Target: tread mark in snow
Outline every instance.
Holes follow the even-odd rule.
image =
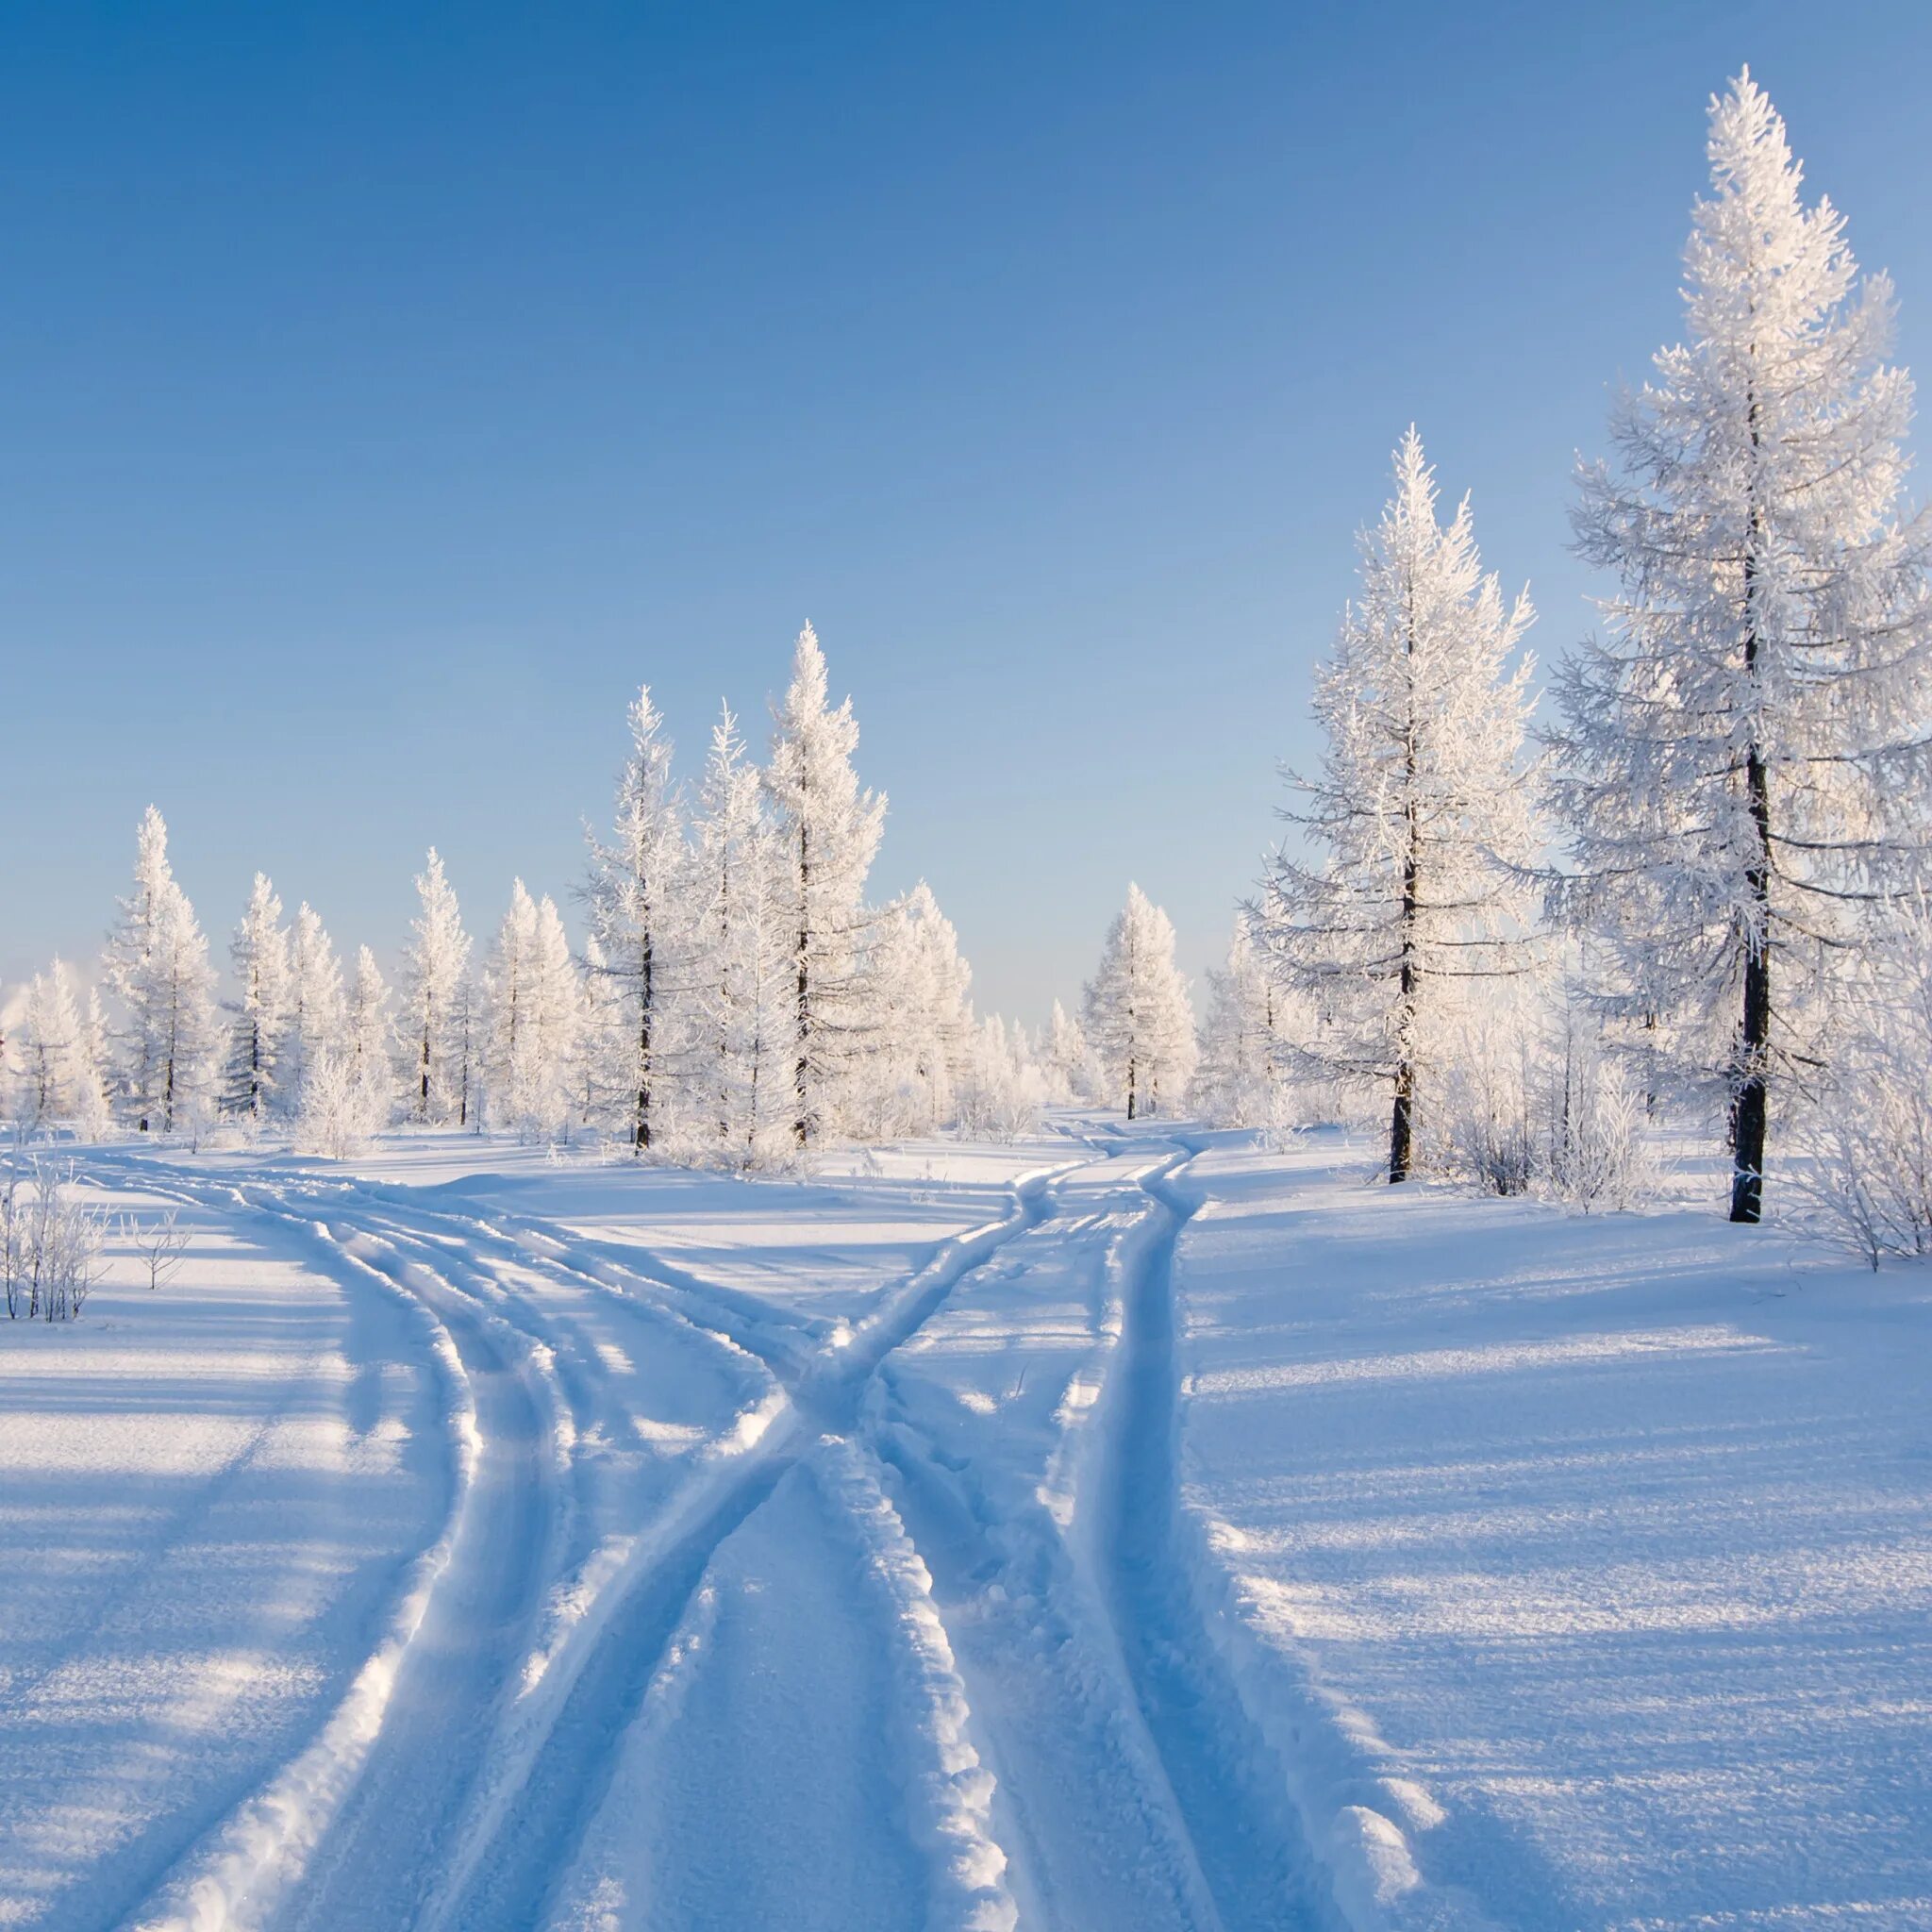
[[[1244,1707],[1194,1601],[1180,1535],[1178,1376],[1172,1268],[1180,1230],[1194,1209],[1170,1183],[1179,1158],[1142,1182],[1158,1221],[1127,1282],[1110,1455],[1105,1469],[1099,1531],[1110,1610],[1132,1686],[1224,1932],[1277,1932],[1323,1924],[1310,1898],[1307,1866],[1278,1765]]]

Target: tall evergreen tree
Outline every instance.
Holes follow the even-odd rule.
[[[458,904],[438,852],[430,848],[425,873],[416,878],[420,908],[404,958],[404,1032],[413,1118],[425,1124],[466,1123],[469,1109],[469,962],[472,941],[462,927]]]
[[[1134,883],[1122,912],[1111,924],[1096,974],[1085,989],[1084,1033],[1098,1064],[1108,1100],[1124,1106],[1128,1120],[1174,1112],[1181,1103],[1195,1062],[1194,1023],[1187,985],[1174,961],[1174,931],[1166,914]]]
[[[281,924],[282,905],[266,874],[256,873],[249,903],[231,941],[230,956],[235,992],[229,1004],[231,1019],[221,1101],[225,1108],[256,1128],[262,1124],[278,1090],[290,989],[288,936]]]
[[[783,1116],[791,1080],[791,1008],[785,991],[792,947],[780,902],[784,867],[777,830],[766,809],[760,775],[749,759],[728,707],[714,728],[701,792],[691,881],[691,926],[690,956],[691,1140],[694,1148],[733,1165],[755,1166],[773,1158],[791,1130]]]
[[[574,1060],[578,1026],[578,984],[562,923],[549,897],[537,904],[518,878],[485,973],[483,1064],[489,1113],[492,1123],[531,1139],[553,1140],[561,1134],[569,1118],[574,1091]]]
[[[1755,1223],[1761,1211],[1769,1107],[1777,1074],[1829,1054],[1831,990],[1920,863],[1927,793],[1932,653],[1925,524],[1900,510],[1912,387],[1905,371],[1886,365],[1893,302],[1885,277],[1859,279],[1840,213],[1823,198],[1807,208],[1781,119],[1745,74],[1709,107],[1710,196],[1696,203],[1686,263],[1687,342],[1657,354],[1654,380],[1623,401],[1611,426],[1621,466],[1586,468],[1575,523],[1581,555],[1619,575],[1623,590],[1604,605],[1607,635],[1584,646],[1561,671],[1560,800],[1577,847],[1576,910],[1607,942],[1615,967],[1601,1002],[1680,1076],[1724,1091],[1733,1129],[1732,1220]]]
[[[302,1090],[312,1069],[325,1055],[338,1056],[343,1051],[346,1018],[341,971],[333,943],[314,909],[305,900],[298,908],[290,937],[288,998],[281,1047],[283,1091],[288,1108],[299,1107]]]
[[[662,721],[644,686],[629,711],[632,748],[619,779],[612,836],[608,843],[591,839],[590,872],[583,892],[596,954],[595,972],[605,983],[608,1016],[614,1029],[628,1138],[640,1155],[664,1137],[669,1072],[676,1062],[671,1023],[677,961],[678,880],[685,858],[680,803],[671,776],[672,745],[662,733]]]
[[[1250,921],[1242,916],[1235,924],[1224,967],[1208,974],[1210,1001],[1202,1034],[1192,1103],[1196,1112],[1218,1124],[1241,1128],[1285,1124],[1283,991],[1275,986],[1253,940]]]
[[[1042,1070],[1048,1092],[1054,1100],[1063,1104],[1089,1099],[1091,1083],[1091,1053],[1077,1020],[1067,1013],[1059,999],[1053,1002],[1044,1045]]]
[[[87,1089],[92,1070],[87,1067],[84,1024],[75,999],[70,969],[57,957],[48,972],[34,974],[26,988],[16,1030],[8,1044],[15,1066],[14,1118],[31,1133],[56,1122],[76,1121],[89,1111]]]
[[[1429,1074],[1441,1070],[1451,1022],[1479,981],[1519,970],[1519,944],[1532,910],[1528,878],[1541,851],[1532,799],[1533,773],[1522,758],[1530,662],[1507,667],[1533,615],[1525,596],[1506,607],[1496,576],[1482,574],[1466,498],[1446,527],[1437,521],[1437,487],[1413,427],[1394,453],[1394,492],[1376,529],[1361,538],[1360,591],[1346,612],[1333,658],[1318,677],[1313,711],[1328,741],[1319,777],[1289,777],[1301,801],[1282,811],[1317,848],[1307,859],[1283,848],[1263,883],[1257,927],[1279,984],[1312,1006],[1322,1024],[1288,1049],[1302,1073],[1387,1091],[1391,1106],[1389,1177],[1401,1182],[1415,1165],[1418,1098]]]
[[[791,680],[776,711],[773,753],[765,782],[783,837],[787,897],[795,921],[792,969],[794,1140],[801,1148],[841,1129],[847,1090],[868,1048],[868,988],[863,970],[870,922],[863,893],[881,834],[886,806],[883,796],[861,791],[851,760],[859,735],[849,697],[835,708],[829,704],[827,667],[814,630],[808,623],[796,639]]]
[[[119,904],[119,916],[108,941],[104,970],[118,1008],[116,1085],[125,1113],[140,1131],[168,1133],[201,1124],[212,1094],[220,1044],[208,947],[188,900],[174,877],[167,857],[167,827],[158,809],[150,805],[139,829],[134,888]]]
[[[372,1133],[389,1124],[394,1110],[394,1033],[391,994],[380,972],[373,951],[365,944],[359,946],[346,998],[342,1048],[360,1103],[360,1114]]]

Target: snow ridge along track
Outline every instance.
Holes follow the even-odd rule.
[[[1173,1268],[1179,1235],[1196,1207],[1173,1183],[1190,1156],[1180,1150],[1141,1181],[1153,1208],[1144,1234],[1124,1253],[1124,1336],[1106,1396],[1108,1437],[1094,1550],[1126,1674],[1224,1932],[1279,1932],[1334,1923],[1310,1879],[1310,1863],[1279,1763],[1246,1710],[1195,1599],[1181,1526],[1179,1378]]]

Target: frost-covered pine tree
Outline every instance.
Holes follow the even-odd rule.
[[[342,1050],[370,1134],[388,1126],[394,1111],[394,1034],[391,995],[370,947],[359,945],[346,997]]]
[[[14,1067],[13,1118],[31,1134],[56,1123],[99,1124],[98,1074],[88,1065],[84,1022],[75,997],[71,970],[58,957],[46,972],[35,974],[25,988],[17,1025],[8,1045]]]
[[[424,1124],[465,1123],[468,1112],[469,1056],[469,962],[472,941],[462,927],[458,904],[437,850],[430,848],[425,873],[416,879],[421,909],[413,924],[403,964],[403,1036],[412,1116]]]
[[[121,902],[103,964],[117,1008],[115,1085],[126,1116],[141,1133],[200,1127],[212,1099],[219,1055],[219,1036],[208,947],[186,896],[175,879],[167,857],[167,827],[158,809],[150,805],[139,829],[134,888]]]
[[[1058,998],[1053,1002],[1041,1059],[1041,1069],[1048,1096],[1060,1105],[1091,1099],[1092,1087],[1091,1055],[1079,1022],[1067,1013]]]
[[[880,985],[878,1040],[872,1057],[873,1112],[880,1136],[926,1133],[955,1118],[956,1096],[962,1082],[984,1057],[969,997],[971,969],[959,954],[956,929],[940,908],[928,886],[923,881],[882,914],[873,961]]]
[[[282,904],[266,874],[256,873],[249,901],[231,941],[230,957],[235,993],[228,1004],[230,1019],[220,1101],[225,1109],[256,1129],[264,1122],[278,1090],[290,990],[288,936],[281,923]]]
[[[782,913],[783,858],[775,826],[766,810],[761,777],[750,759],[727,707],[714,729],[703,782],[691,876],[691,924],[689,956],[691,1141],[700,1156],[748,1168],[768,1164],[789,1141],[792,1024],[789,976],[794,939]]]
[[[1203,1027],[1191,1103],[1196,1112],[1214,1124],[1233,1127],[1280,1126],[1287,1124],[1281,1018],[1286,996],[1274,984],[1253,941],[1249,919],[1242,917],[1235,923],[1224,968],[1209,972],[1209,1008]]]
[[[1361,537],[1360,592],[1347,609],[1332,659],[1318,675],[1313,709],[1328,741],[1318,777],[1288,776],[1300,801],[1282,811],[1316,849],[1306,858],[1284,848],[1273,858],[1257,910],[1257,932],[1278,985],[1311,1007],[1319,1024],[1287,1044],[1291,1071],[1388,1094],[1391,1105],[1389,1177],[1403,1181],[1415,1164],[1418,1111],[1432,1076],[1446,1072],[1455,1021],[1486,982],[1524,968],[1523,939],[1533,909],[1528,879],[1541,852],[1534,806],[1535,774],[1523,758],[1530,662],[1509,663],[1533,615],[1525,595],[1506,606],[1497,578],[1482,573],[1467,498],[1446,526],[1438,521],[1435,479],[1412,426],[1394,454],[1394,492],[1375,530]]]
[[[1926,806],[1932,656],[1925,525],[1901,508],[1912,384],[1889,365],[1892,292],[1884,276],[1858,277],[1840,213],[1823,198],[1807,208],[1782,122],[1747,73],[1709,107],[1710,196],[1696,203],[1685,273],[1688,341],[1657,354],[1654,379],[1622,403],[1611,425],[1620,465],[1586,468],[1575,520],[1580,553],[1623,580],[1604,608],[1607,629],[1562,668],[1559,799],[1576,844],[1575,908],[1615,958],[1602,1001],[1677,1074],[1726,1097],[1734,1147],[1731,1219],[1759,1219],[1769,1107],[1782,1072],[1828,1056],[1833,985],[1864,946],[1874,912],[1900,894],[1920,861]]]
[[[870,920],[863,894],[883,827],[886,800],[859,788],[852,758],[859,736],[849,698],[831,708],[825,658],[809,623],[797,637],[791,683],[775,712],[775,731],[766,786],[780,829],[792,927],[793,1137],[805,1147],[842,1129],[847,1093],[872,1045],[870,988],[864,972]]]
[[[677,1044],[672,1024],[680,908],[678,881],[686,859],[680,804],[671,774],[673,749],[645,686],[629,710],[632,747],[618,782],[612,836],[608,843],[591,839],[589,876],[583,891],[591,934],[595,942],[619,1091],[625,1097],[625,1132],[640,1155],[665,1136]]]
[[[535,1021],[537,965],[537,908],[521,877],[513,881],[510,901],[483,970],[483,1074],[488,1117],[497,1128],[530,1131],[541,1112],[541,1073]]]
[[[553,1137],[567,1133],[579,1083],[578,1062],[582,1055],[586,1014],[585,983],[555,900],[546,893],[539,902],[537,942],[537,1027],[541,1060],[546,1068],[550,1095],[546,1108],[544,1131]]]
[[[77,1050],[74,1063],[77,1108],[74,1122],[82,1138],[92,1141],[104,1138],[112,1126],[112,1109],[108,1095],[108,1037],[99,990],[91,986],[81,1006]]]
[[[961,1133],[991,1140],[1012,1141],[1038,1130],[1045,1082],[1024,1027],[993,1015],[969,1028],[962,1062],[956,1074],[954,1115]]]
[[[281,1084],[288,1106],[298,1107],[310,1070],[324,1054],[342,1055],[346,1019],[341,971],[333,943],[315,910],[305,901],[298,908],[290,936],[288,997],[281,1050]]]
[[[573,1057],[577,1032],[577,982],[566,938],[555,904],[546,897],[539,906],[518,878],[486,968],[483,985],[483,1066],[489,1115],[493,1124],[532,1140],[558,1138],[569,1121],[574,1094]]]
[[[1174,1112],[1180,1104],[1194,1068],[1196,1050],[1193,1017],[1186,981],[1174,963],[1174,931],[1168,916],[1133,883],[1124,908],[1111,924],[1097,972],[1084,991],[1084,1034],[1097,1064],[1107,1102],[1124,1106],[1128,1120]]]

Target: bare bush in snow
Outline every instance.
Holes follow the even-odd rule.
[[[17,1157],[9,1166],[4,1188],[0,1188],[0,1266],[8,1317],[64,1321],[78,1318],[96,1280],[106,1228],[106,1216],[78,1194],[71,1166],[62,1171],[39,1158],[24,1163]]]
[[[125,1225],[129,1241],[147,1274],[147,1287],[151,1291],[170,1282],[179,1271],[190,1239],[188,1231],[178,1225],[177,1211],[171,1208],[158,1216],[143,1221],[129,1219]]]

